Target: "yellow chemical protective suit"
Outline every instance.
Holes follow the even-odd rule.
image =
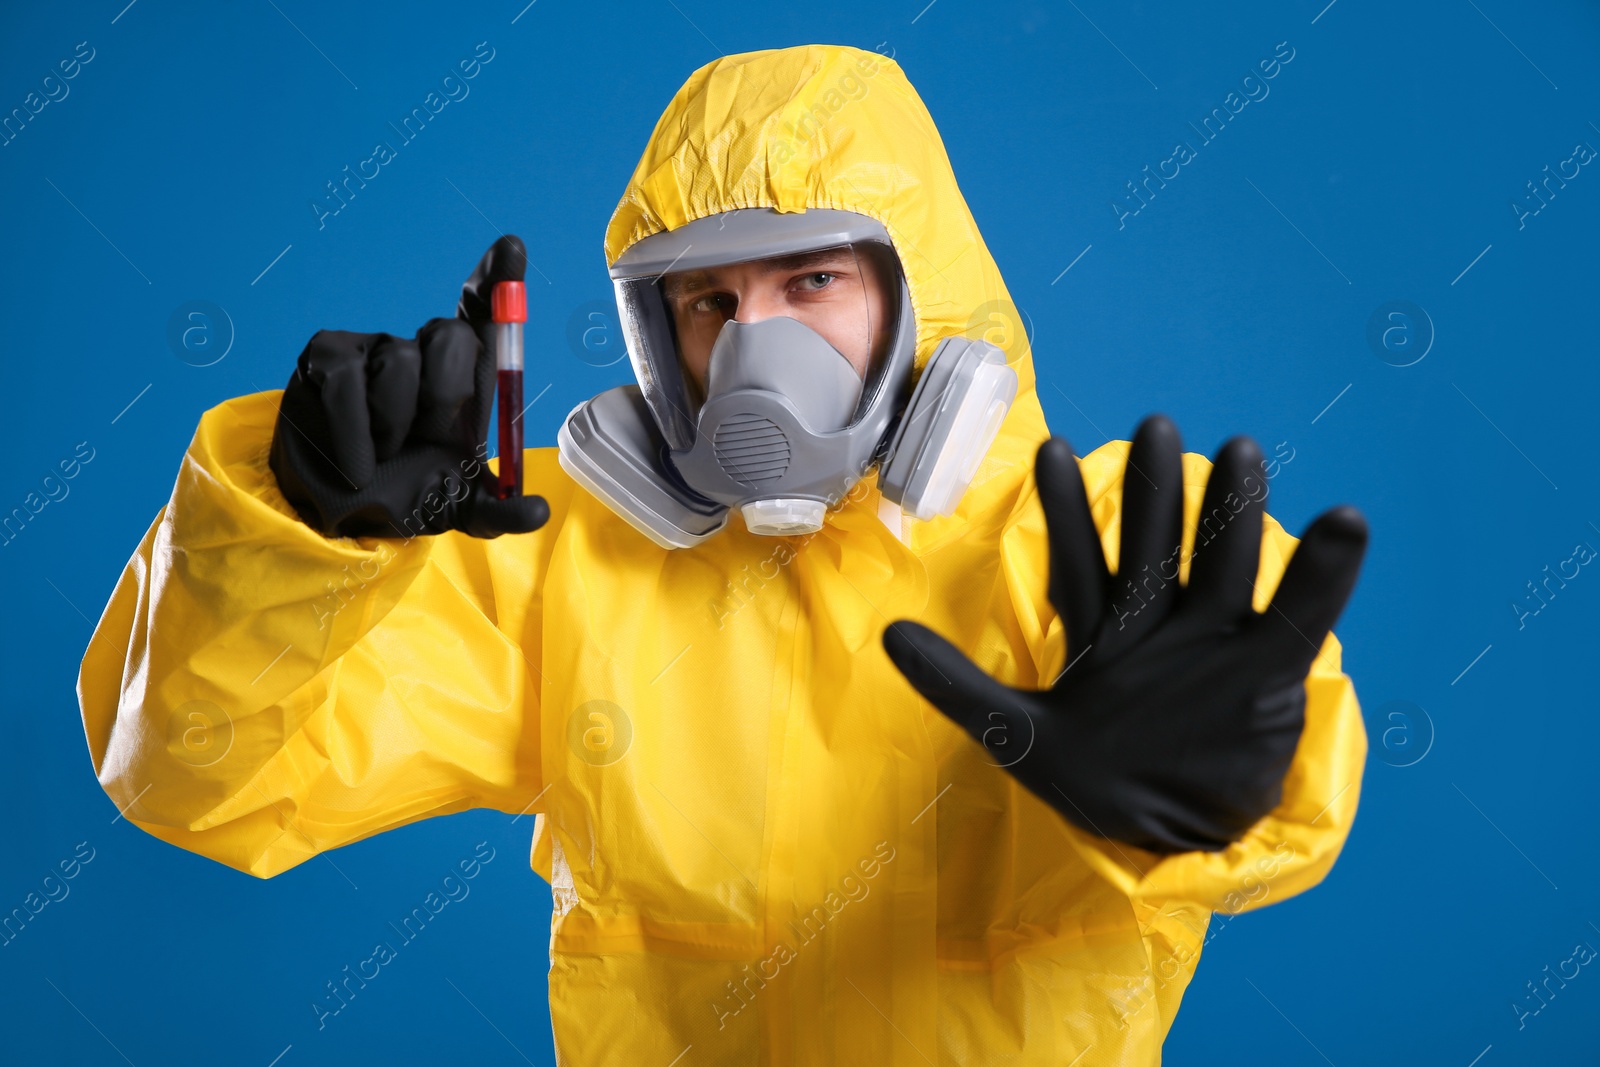
[[[551,447],[527,450],[525,485],[549,500],[551,521],[536,532],[482,541],[457,532],[409,539],[327,539],[298,520],[266,463],[279,392],[238,397],[205,413],[164,506],[123,573],[83,660],[78,695],[99,782],[129,820],[159,838],[265,879],[326,851],[420,819],[475,808],[537,813],[532,863],[554,890],[549,990],[558,1062],[574,1066],[1156,1064],[1213,912],[1270,904],[1317,884],[1336,860],[1355,814],[1367,739],[1332,634],[1309,675],[1305,730],[1276,809],[1226,851],[1160,856],[1083,834],[1015,781],[903,680],[879,644],[889,621],[915,618],[949,637],[1004,683],[1039,688],[1067,663],[1062,628],[1048,599],[1046,529],[1031,470],[1047,434],[1027,340],[924,105],[895,62],[851,47],[808,46],[728,56],[696,71],[663,114],[606,232],[608,262],[645,236],[736,207],[845,208],[882,221],[902,258],[917,319],[917,368],[947,335],[983,336],[1002,345],[1021,382],[1018,397],[955,515],[891,530],[873,474],[809,537],[754,537],[737,522],[692,550],[661,550],[565,476]],[[1112,441],[1080,461],[1109,562],[1115,567],[1125,442]],[[1267,518],[1255,608],[1264,610],[1297,540]],[[1185,456],[1187,527],[1191,546],[1208,460]]]

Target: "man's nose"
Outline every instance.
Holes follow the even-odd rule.
[[[738,297],[733,320],[742,323],[753,323],[768,318],[787,315],[790,310],[780,294],[757,290],[741,293]]]

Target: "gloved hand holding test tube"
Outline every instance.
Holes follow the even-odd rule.
[[[522,324],[526,319],[526,300],[521,274],[527,257],[519,237],[504,234],[487,250],[461,289],[455,316],[430,318],[413,337],[321,329],[308,342],[282,395],[268,463],[285,498],[308,525],[332,537],[410,537],[459,530],[483,539],[538,529],[549,517],[548,504],[536,493],[522,492]],[[501,410],[500,467],[485,462],[497,394]]]
[[[526,298],[524,282],[503,280],[495,285],[492,295],[492,313],[496,354],[498,395],[499,457],[497,495],[502,499],[519,496],[522,492],[523,430],[521,421],[523,388],[523,325],[526,320]]]

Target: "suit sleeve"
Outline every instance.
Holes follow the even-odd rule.
[[[552,498],[552,521],[535,533],[482,541],[457,533],[407,539],[327,538],[301,522],[278,488],[267,461],[280,390],[232,399],[206,412],[184,457],[170,500],[159,512],[121,575],[81,663],[77,692],[90,753],[101,787],[129,821],[165,841],[261,878],[275,876],[317,854],[420,819],[478,807],[525,812],[540,794],[538,650],[540,565],[559,521]],[[519,566],[496,568],[497,542],[520,542]]]
[[[1351,680],[1342,670],[1340,641],[1330,632],[1307,675],[1305,727],[1283,787],[1282,802],[1227,849],[1216,852],[1195,851],[1165,856],[1099,838],[1066,823],[1071,843],[1087,863],[1131,898],[1157,903],[1167,901],[1196,904],[1214,912],[1239,913],[1279,901],[1315,886],[1328,874],[1348,836],[1356,813],[1367,747],[1364,723]],[[1130,443],[1110,442],[1079,461],[1108,563],[1115,568],[1120,536],[1121,479]],[[1254,608],[1265,611],[1298,541],[1268,514],[1265,523]],[[1185,547],[1182,576],[1185,581],[1211,461],[1199,454],[1185,454]],[[1049,642],[1063,642],[1060,620],[1051,621]]]

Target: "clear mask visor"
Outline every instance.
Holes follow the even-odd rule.
[[[624,325],[633,332],[636,372],[644,389],[667,414],[666,437],[675,448],[688,447],[712,378],[712,358],[725,323],[752,323],[775,317],[791,318],[815,332],[837,352],[841,364],[818,368],[831,381],[844,365],[861,385],[848,425],[866,411],[881,382],[892,343],[904,283],[893,251],[881,242],[859,241],[681,270],[667,270],[655,276],[616,281],[622,305],[628,309]],[[800,368],[774,367],[768,377],[777,382]],[[718,368],[718,381],[727,381],[732,368]],[[782,350],[773,350],[771,359],[785,359]],[[759,351],[739,358],[764,358]]]

